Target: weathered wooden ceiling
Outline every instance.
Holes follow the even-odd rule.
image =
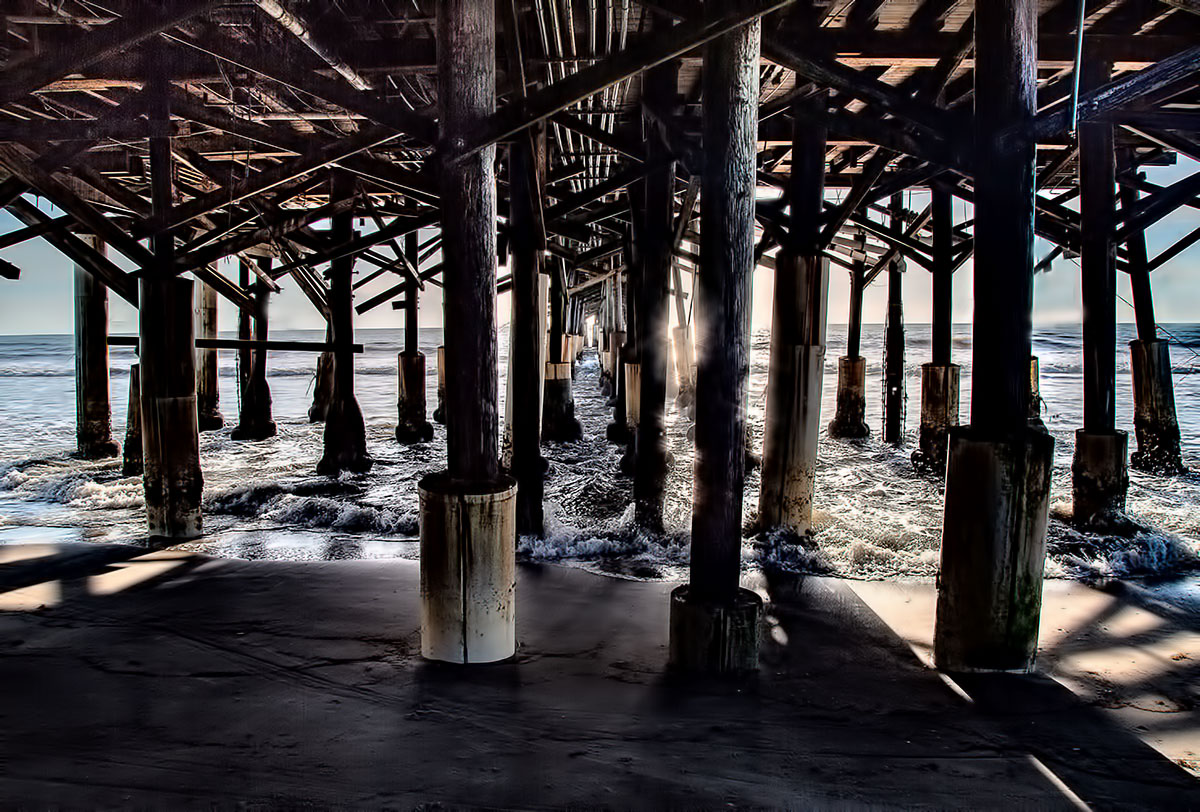
[[[72,215],[54,226],[26,211],[22,220],[41,233],[88,229],[88,218],[101,215],[135,240],[168,226],[181,229],[181,269],[191,270],[242,252],[267,252],[281,257],[276,274],[301,273],[319,301],[319,265],[349,251],[378,270],[416,276],[387,247],[389,238],[438,221],[436,185],[427,160],[437,139],[436,6],[434,0],[243,0],[183,3],[122,0],[7,0],[0,16],[0,159],[14,175],[0,187],[0,203],[9,206],[31,188]],[[828,129],[827,186],[847,189],[861,208],[840,218],[850,230],[868,229],[873,247],[904,245],[915,256],[923,239],[919,212],[907,212],[911,236],[873,224],[876,202],[894,192],[940,182],[970,199],[973,3],[954,0],[833,0],[795,3],[764,18],[760,121],[760,177],[765,186],[782,186],[790,166],[792,116],[802,114]],[[679,109],[668,115],[642,108],[640,66],[653,63],[668,40],[688,43],[705,19],[704,4],[679,0],[497,0],[498,112],[480,139],[504,142],[531,116],[549,120],[550,164],[546,208],[550,248],[584,273],[610,269],[629,218],[626,188],[641,175],[644,137],[662,137],[680,160],[678,204],[699,159],[700,48],[677,48]],[[1111,62],[1116,82],[1173,59],[1183,63],[1146,91],[1095,109],[1117,123],[1117,148],[1133,163],[1172,161],[1176,152],[1199,154],[1200,78],[1188,56],[1200,41],[1200,10],[1194,0],[1086,0],[1085,54]],[[1078,0],[1043,0],[1039,22],[1039,107],[1048,119],[1038,134],[1040,186],[1059,195],[1039,203],[1040,234],[1070,252],[1077,243],[1078,224],[1069,206],[1076,174],[1073,136],[1054,117],[1069,104],[1077,39]],[[143,96],[149,47],[162,47],[173,87],[170,128],[176,168],[177,210],[170,223],[149,216],[148,145],[151,128]],[[373,221],[382,231],[333,248],[312,226],[341,206]],[[352,172],[357,181],[351,201],[330,200],[328,173],[336,168]],[[768,234],[780,221],[765,205],[760,218]]]

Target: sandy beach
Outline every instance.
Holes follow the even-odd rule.
[[[468,669],[425,663],[418,656],[418,565],[407,561],[280,562],[213,559],[189,552],[73,544],[0,547],[0,634],[8,645],[1,674],[7,699],[0,712],[5,797],[61,807],[601,807],[605,808],[758,807],[1188,808],[1200,804],[1200,785],[1184,768],[1196,769],[1195,659],[1200,622],[1195,601],[1167,609],[1150,590],[1119,583],[1108,589],[1049,581],[1042,627],[1042,674],[942,677],[927,664],[934,590],[928,582],[860,582],[799,575],[755,575],[745,582],[768,600],[761,671],[755,680],[729,685],[678,682],[665,673],[668,582],[631,582],[558,566],[523,565],[518,573],[518,655],[504,664]]]

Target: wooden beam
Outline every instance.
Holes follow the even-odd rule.
[[[614,52],[609,56],[495,112],[486,119],[477,130],[465,138],[461,153],[468,154],[508,137],[514,133],[573,105],[592,95],[633,75],[685,53],[726,33],[737,29],[771,12],[789,5],[796,0],[752,0],[735,8],[725,9],[720,13],[692,19],[664,31],[657,32],[634,45]]]
[[[0,105],[6,105],[23,97],[54,81],[88,66],[106,57],[128,49],[140,42],[220,5],[225,0],[174,0],[163,7],[139,5],[139,13],[121,18],[101,27],[82,37],[70,48],[64,48],[52,57],[45,54],[35,54],[7,67],[0,81]]]
[[[138,304],[137,285],[133,278],[112,262],[78,237],[65,230],[49,229],[43,234],[45,240],[78,265],[92,274],[114,292],[136,308]],[[27,226],[44,226],[53,221],[50,217],[22,198],[18,197],[6,205],[7,210]]]

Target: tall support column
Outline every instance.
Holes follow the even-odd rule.
[[[237,376],[239,399],[243,399],[250,381],[253,367],[253,352],[248,346],[244,345],[237,350]],[[252,340],[253,336],[253,323],[252,314],[245,309],[239,308],[237,315],[237,327],[238,339],[244,342]],[[238,278],[241,289],[249,294],[252,293],[251,280],[252,274],[248,259],[239,259],[239,273]]]
[[[861,356],[862,309],[865,286],[865,259],[856,257],[851,272],[849,306],[849,318],[846,355],[839,359],[836,413],[828,428],[831,438],[859,439],[869,436],[870,431],[865,419],[866,403],[865,397],[866,359]]]
[[[224,421],[219,408],[219,382],[218,351],[214,349],[196,349],[198,417],[200,431],[213,431],[223,427]],[[216,289],[198,280],[196,291],[195,314],[198,338],[214,339],[218,337],[218,297]]]
[[[884,422],[883,439],[886,444],[899,445],[902,441],[905,417],[905,340],[903,314],[903,260],[898,257],[888,267],[888,302],[885,327],[884,374]],[[896,193],[891,200],[890,219],[892,228],[898,232],[904,232],[902,194]]]
[[[672,219],[674,207],[675,164],[664,160],[670,154],[659,133],[649,131],[646,144],[647,160],[653,164],[663,160],[661,167],[648,175],[644,181],[645,203],[642,219],[642,278],[639,320],[641,335],[639,422],[636,429],[634,475],[635,522],[642,527],[658,533],[663,529],[663,512],[668,464],[665,427],[669,342],[668,334],[670,273],[672,262]],[[678,84],[678,63],[671,60],[644,73],[644,102],[659,114],[674,117]],[[642,125],[652,131],[654,124],[646,117]]]
[[[366,449],[364,418],[354,393],[353,304],[352,281],[354,258],[350,256],[331,261],[330,273],[329,307],[333,347],[333,382],[324,435],[324,454],[317,467],[318,474],[336,475],[344,471],[363,473],[372,468],[373,462]],[[330,235],[334,244],[341,244],[353,238],[353,210],[348,210],[332,217]],[[343,171],[334,171],[331,181],[331,199],[341,201],[353,195],[353,179]]]
[[[989,0],[976,6],[975,179],[975,296],[971,425],[950,432],[935,634],[935,663],[944,670],[1028,670],[1035,657],[1040,612],[1053,445],[1051,436],[1028,426],[1029,370],[1032,336],[1033,249],[1035,146],[1023,140],[1001,141],[998,134],[1033,117],[1036,100],[1036,0]]]
[[[746,390],[749,363],[747,321],[754,261],[754,224],[760,25],[756,20],[705,45],[702,95],[704,159],[701,200],[701,256],[696,305],[698,329],[704,337],[699,343],[690,583],[671,592],[670,664],[684,671],[718,674],[746,672],[757,668],[761,599],[740,587],[743,491],[745,474]],[[713,14],[732,7],[738,0],[717,0]]]
[[[249,378],[242,393],[238,426],[231,433],[231,439],[254,441],[266,439],[276,435],[277,427],[272,417],[272,401],[267,376],[268,351],[260,348],[253,351]],[[269,340],[268,311],[270,290],[262,281],[256,281],[253,287],[255,302],[254,325],[254,338],[258,341]],[[271,257],[259,259],[260,267],[269,272],[271,265]]]
[[[154,266],[142,270],[139,301],[140,400],[144,464],[143,476],[149,536],[180,539],[193,538],[202,533],[201,501],[203,481],[200,465],[192,309],[193,283],[174,274],[175,235],[168,229],[151,237]],[[152,48],[148,84],[150,95],[149,119],[154,132],[149,145],[152,207],[155,217],[167,217],[173,204],[173,168],[169,135],[169,80],[161,47]]]
[[[1172,367],[1168,342],[1158,338],[1153,303],[1144,232],[1135,231],[1127,243],[1130,268],[1130,282],[1137,328],[1137,338],[1130,344],[1134,406],[1134,423],[1138,449],[1130,455],[1130,465],[1135,469],[1163,475],[1174,475],[1187,471],[1183,464],[1173,388]],[[1132,212],[1138,204],[1139,194],[1133,186],[1121,186],[1121,205],[1123,211]],[[1127,155],[1123,163],[1132,165],[1131,156]]]
[[[76,265],[74,277],[75,329],[75,371],[77,418],[76,427],[78,455],[86,459],[100,459],[116,456],[120,450],[112,438],[108,338],[108,299],[107,288],[89,272]],[[96,238],[87,238],[95,249],[103,253],[105,245]]]
[[[825,351],[828,287],[828,260],[823,257],[819,243],[824,190],[826,130],[807,123],[806,106],[824,103],[824,95],[817,100],[796,102],[793,117],[792,167],[788,192],[791,203],[789,233],[776,261],[769,370],[758,523],[760,531],[780,527],[798,535],[811,534]]]
[[[555,258],[551,269],[550,307],[549,357],[545,367],[541,436],[544,441],[568,442],[582,438],[582,428],[575,416],[572,384],[573,358],[567,346],[568,303],[564,283],[564,272],[560,260]]]
[[[512,145],[510,172],[512,255],[512,324],[509,354],[512,386],[510,397],[526,404],[538,402],[542,376],[539,370],[544,316],[539,310],[539,280],[542,270],[543,255],[537,239],[535,220],[544,178],[546,143],[544,128],[539,126],[517,136]],[[539,536],[544,533],[543,497],[544,490],[539,415],[537,409],[511,408],[512,473],[518,484],[516,511],[516,533]]]
[[[409,285],[405,295],[405,350],[398,355],[398,421],[395,435],[398,442],[409,444],[427,442],[433,439],[434,431],[426,416],[426,357],[419,349],[419,289],[414,285]],[[406,235],[403,249],[411,266],[420,271],[420,256],[417,231]]]
[[[958,425],[960,367],[952,363],[953,212],[951,191],[935,185],[931,193],[933,243],[931,361],[922,366],[922,391],[921,417],[918,447],[913,454],[913,463],[919,469],[944,475],[949,430]]]
[[[1115,430],[1116,279],[1114,231],[1115,195],[1115,161],[1112,125],[1106,122],[1079,124],[1080,171],[1081,261],[1084,426],[1076,432],[1076,446],[1072,468],[1075,524],[1082,526],[1105,526],[1124,511],[1128,481],[1126,457],[1127,433]],[[1081,86],[1085,91],[1108,83],[1112,65],[1096,54],[1088,53],[1082,64]]]
[[[495,109],[495,3],[491,0],[443,0],[437,4],[438,67],[441,137],[437,150],[441,198],[444,268],[443,283],[446,371],[445,396],[448,470],[423,478],[419,484],[420,502],[422,655],[427,658],[460,663],[480,663],[506,659],[515,653],[515,529],[517,484],[512,477],[499,474],[496,320],[496,191],[493,146],[463,156],[462,147]]]

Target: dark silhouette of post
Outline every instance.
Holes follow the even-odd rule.
[[[936,665],[945,670],[1023,670],[1033,666],[1040,614],[1053,447],[1052,437],[1028,424],[1032,322],[1035,145],[1023,138],[1006,139],[1001,132],[1029,121],[1036,110],[1036,0],[979,3],[976,8],[975,175],[975,296],[971,423],[950,433],[935,635]]]
[[[690,582],[671,593],[670,664],[683,671],[725,675],[750,671],[757,667],[761,599],[740,587],[748,364],[748,332],[746,328],[754,263],[754,221],[759,84],[759,49],[761,25],[757,20],[713,40],[705,46],[702,88],[704,153],[701,198],[701,255],[697,294],[697,323],[702,336],[698,361]],[[713,13],[732,8],[738,0],[712,2]]]

